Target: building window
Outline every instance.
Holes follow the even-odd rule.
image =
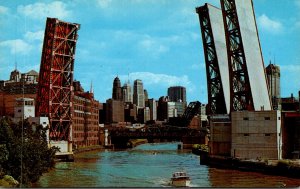
[[[244,136],[249,136],[249,134],[244,134]]]
[[[18,110],[18,112],[21,112],[21,110]]]
[[[243,120],[249,120],[249,118],[248,117],[244,117]]]
[[[278,121],[279,120],[282,118],[278,117]]]
[[[265,117],[265,120],[270,120],[270,117]]]
[[[266,134],[264,135],[266,136],[270,136],[272,135],[268,133]]]

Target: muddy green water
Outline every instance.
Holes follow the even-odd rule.
[[[108,150],[78,154],[74,162],[61,162],[56,164],[55,169],[43,175],[37,183],[32,187],[49,187],[53,188],[62,187],[170,187],[169,182],[171,176],[173,172],[183,170],[187,172],[191,179],[191,183],[190,187],[278,187],[296,187],[300,186],[300,180],[284,177],[264,175],[259,173],[248,172],[244,172],[233,170],[227,170],[212,168],[204,165],[200,165],[198,156],[194,155],[189,151],[176,150],[178,143],[166,143],[162,144],[147,144],[141,145],[133,149],[120,151],[116,150]]]

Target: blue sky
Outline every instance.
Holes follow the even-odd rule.
[[[61,1],[39,0],[0,0],[0,80],[8,80],[10,72],[14,69],[16,61],[20,72],[27,72],[33,69],[39,72],[42,46],[46,17],[54,17],[69,22],[75,22],[81,24],[76,52],[75,69],[74,79],[79,80],[87,92],[90,88],[91,81],[93,82],[95,97],[102,102],[111,97],[113,78],[119,75],[122,85],[129,79],[132,85],[134,79],[142,79],[150,98],[158,99],[159,97],[167,94],[167,87],[175,85],[181,85],[187,87],[187,101],[193,101],[197,100],[207,103],[207,92],[204,60],[201,35],[198,17],[195,11],[195,7],[202,6],[206,1],[220,8],[219,0],[84,0],[67,0]],[[281,67],[281,95],[285,97],[300,90],[300,59],[299,55],[300,49],[300,0],[253,0],[265,64],[269,64],[270,59]]]

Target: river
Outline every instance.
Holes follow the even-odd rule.
[[[164,143],[160,144],[144,144],[128,150],[107,150],[77,154],[74,162],[62,162],[56,163],[55,168],[41,177],[39,181],[32,187],[49,187],[53,188],[72,187],[169,187],[169,181],[173,172],[183,170],[187,172],[191,179],[191,187],[280,187],[284,186],[289,187],[296,187],[300,186],[300,180],[284,177],[264,175],[259,173],[237,171],[212,168],[204,165],[200,165],[199,161],[199,157],[193,154],[188,150],[177,150],[178,143]]]

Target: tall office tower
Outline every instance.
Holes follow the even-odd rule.
[[[166,121],[168,118],[168,101],[169,101],[168,97],[163,96],[161,97],[160,97],[157,103],[157,120],[162,121]]]
[[[122,88],[122,93],[124,102],[131,102],[131,103],[133,102],[132,91],[131,87],[129,81],[127,84],[126,82]]]
[[[157,119],[157,102],[156,100],[152,98],[153,99],[149,99],[148,102],[150,110],[150,120],[152,120],[156,121]]]
[[[143,84],[141,80],[138,79],[134,81],[134,88],[133,99],[133,103],[137,105],[138,109],[139,107],[141,108],[145,107],[144,93]]]
[[[148,93],[146,89],[144,89],[144,95],[145,107],[149,107],[148,98]]]
[[[106,102],[106,118],[105,118],[107,123],[113,123],[124,122],[125,117],[124,110],[124,103],[122,101],[118,100],[108,99]]]
[[[113,85],[113,89],[112,98],[114,100],[122,100],[122,91],[120,79],[117,77],[114,79]]]
[[[271,60],[270,63],[266,68],[266,73],[269,86],[269,90],[271,101],[272,101],[273,109],[278,109],[278,106],[280,102],[280,70],[279,66],[275,66],[277,65],[271,63]]]
[[[173,86],[168,88],[168,92],[169,100],[173,102],[186,102],[186,88],[181,86]]]

